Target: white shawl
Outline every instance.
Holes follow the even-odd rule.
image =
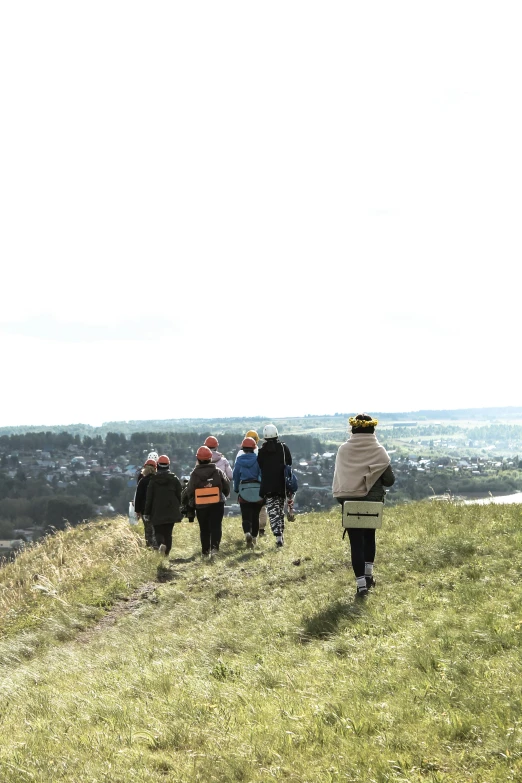
[[[333,483],[333,497],[364,497],[390,464],[390,458],[384,447],[380,445],[375,434],[361,433],[351,434],[350,439],[339,447],[336,459]]]

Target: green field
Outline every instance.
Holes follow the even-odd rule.
[[[522,555],[521,508],[419,503],[387,509],[384,529],[378,533],[377,587],[365,603],[357,602],[338,513],[301,515],[287,530],[287,546],[278,552],[269,536],[254,553],[244,551],[238,518],[226,520],[222,555],[212,563],[198,557],[197,525],[178,525],[170,563],[141,547],[139,529],[130,528],[124,518],[94,523],[55,535],[32,547],[0,571],[0,661],[2,665],[0,712],[0,780],[4,783],[98,783],[222,781],[320,783],[324,781],[439,783],[502,783],[522,780]]]

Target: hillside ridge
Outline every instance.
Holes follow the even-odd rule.
[[[98,781],[152,783],[163,781],[291,781],[305,783],[340,780],[498,783],[522,777],[521,595],[522,537],[519,508],[496,506],[464,507],[442,502],[410,504],[386,509],[384,528],[378,535],[375,591],[363,605],[356,602],[346,543],[341,541],[340,513],[304,514],[288,527],[285,549],[277,551],[270,536],[255,553],[245,551],[239,520],[225,520],[222,555],[212,563],[198,559],[198,525],[177,524],[170,562],[142,548],[140,528],[131,528],[124,518],[105,520],[57,533],[25,551],[0,571],[0,614],[3,709],[0,713],[0,777],[3,782]]]

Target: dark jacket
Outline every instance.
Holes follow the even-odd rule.
[[[157,525],[179,522],[182,518],[180,508],[182,487],[180,481],[177,476],[169,471],[161,471],[151,476],[147,489],[145,507],[145,515],[149,516],[152,524]],[[144,483],[143,479],[138,486]]]
[[[134,504],[135,512],[141,514],[145,514],[145,508],[147,489],[151,478],[153,474],[152,473],[145,476],[140,473],[141,478],[137,486],[135,495]]]
[[[287,446],[277,439],[269,439],[263,444],[258,453],[258,462],[261,472],[261,481],[260,494],[263,498],[269,495],[277,495],[281,497],[285,497],[286,493],[284,474],[284,464],[292,465],[292,458],[290,452]]]
[[[228,497],[230,493],[230,483],[223,471],[216,467],[215,463],[209,463],[205,464],[198,464],[193,470],[186,488],[186,494],[189,505],[196,507],[195,498],[195,489],[216,486],[220,488],[222,495],[222,500],[224,503],[224,497]]]
[[[346,498],[338,497],[339,502],[350,501],[384,502],[385,496],[385,487],[389,487],[393,485],[395,481],[395,477],[390,464],[388,466],[371,488],[367,495],[360,497],[352,497]]]

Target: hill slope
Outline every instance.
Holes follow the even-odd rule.
[[[122,518],[64,532],[29,550],[0,572],[0,662],[0,779],[5,783],[73,781],[123,783],[293,780],[297,783],[410,781],[494,783],[522,780],[522,698],[521,509],[517,507],[458,507],[447,504],[414,504],[386,510],[385,528],[378,535],[377,589],[362,607],[353,601],[353,580],[337,514],[303,515],[289,527],[286,548],[277,552],[269,536],[255,553],[244,552],[238,519],[226,520],[223,553],[215,563],[198,559],[197,525],[177,525],[171,563],[164,567],[158,556],[138,546],[138,533]]]

